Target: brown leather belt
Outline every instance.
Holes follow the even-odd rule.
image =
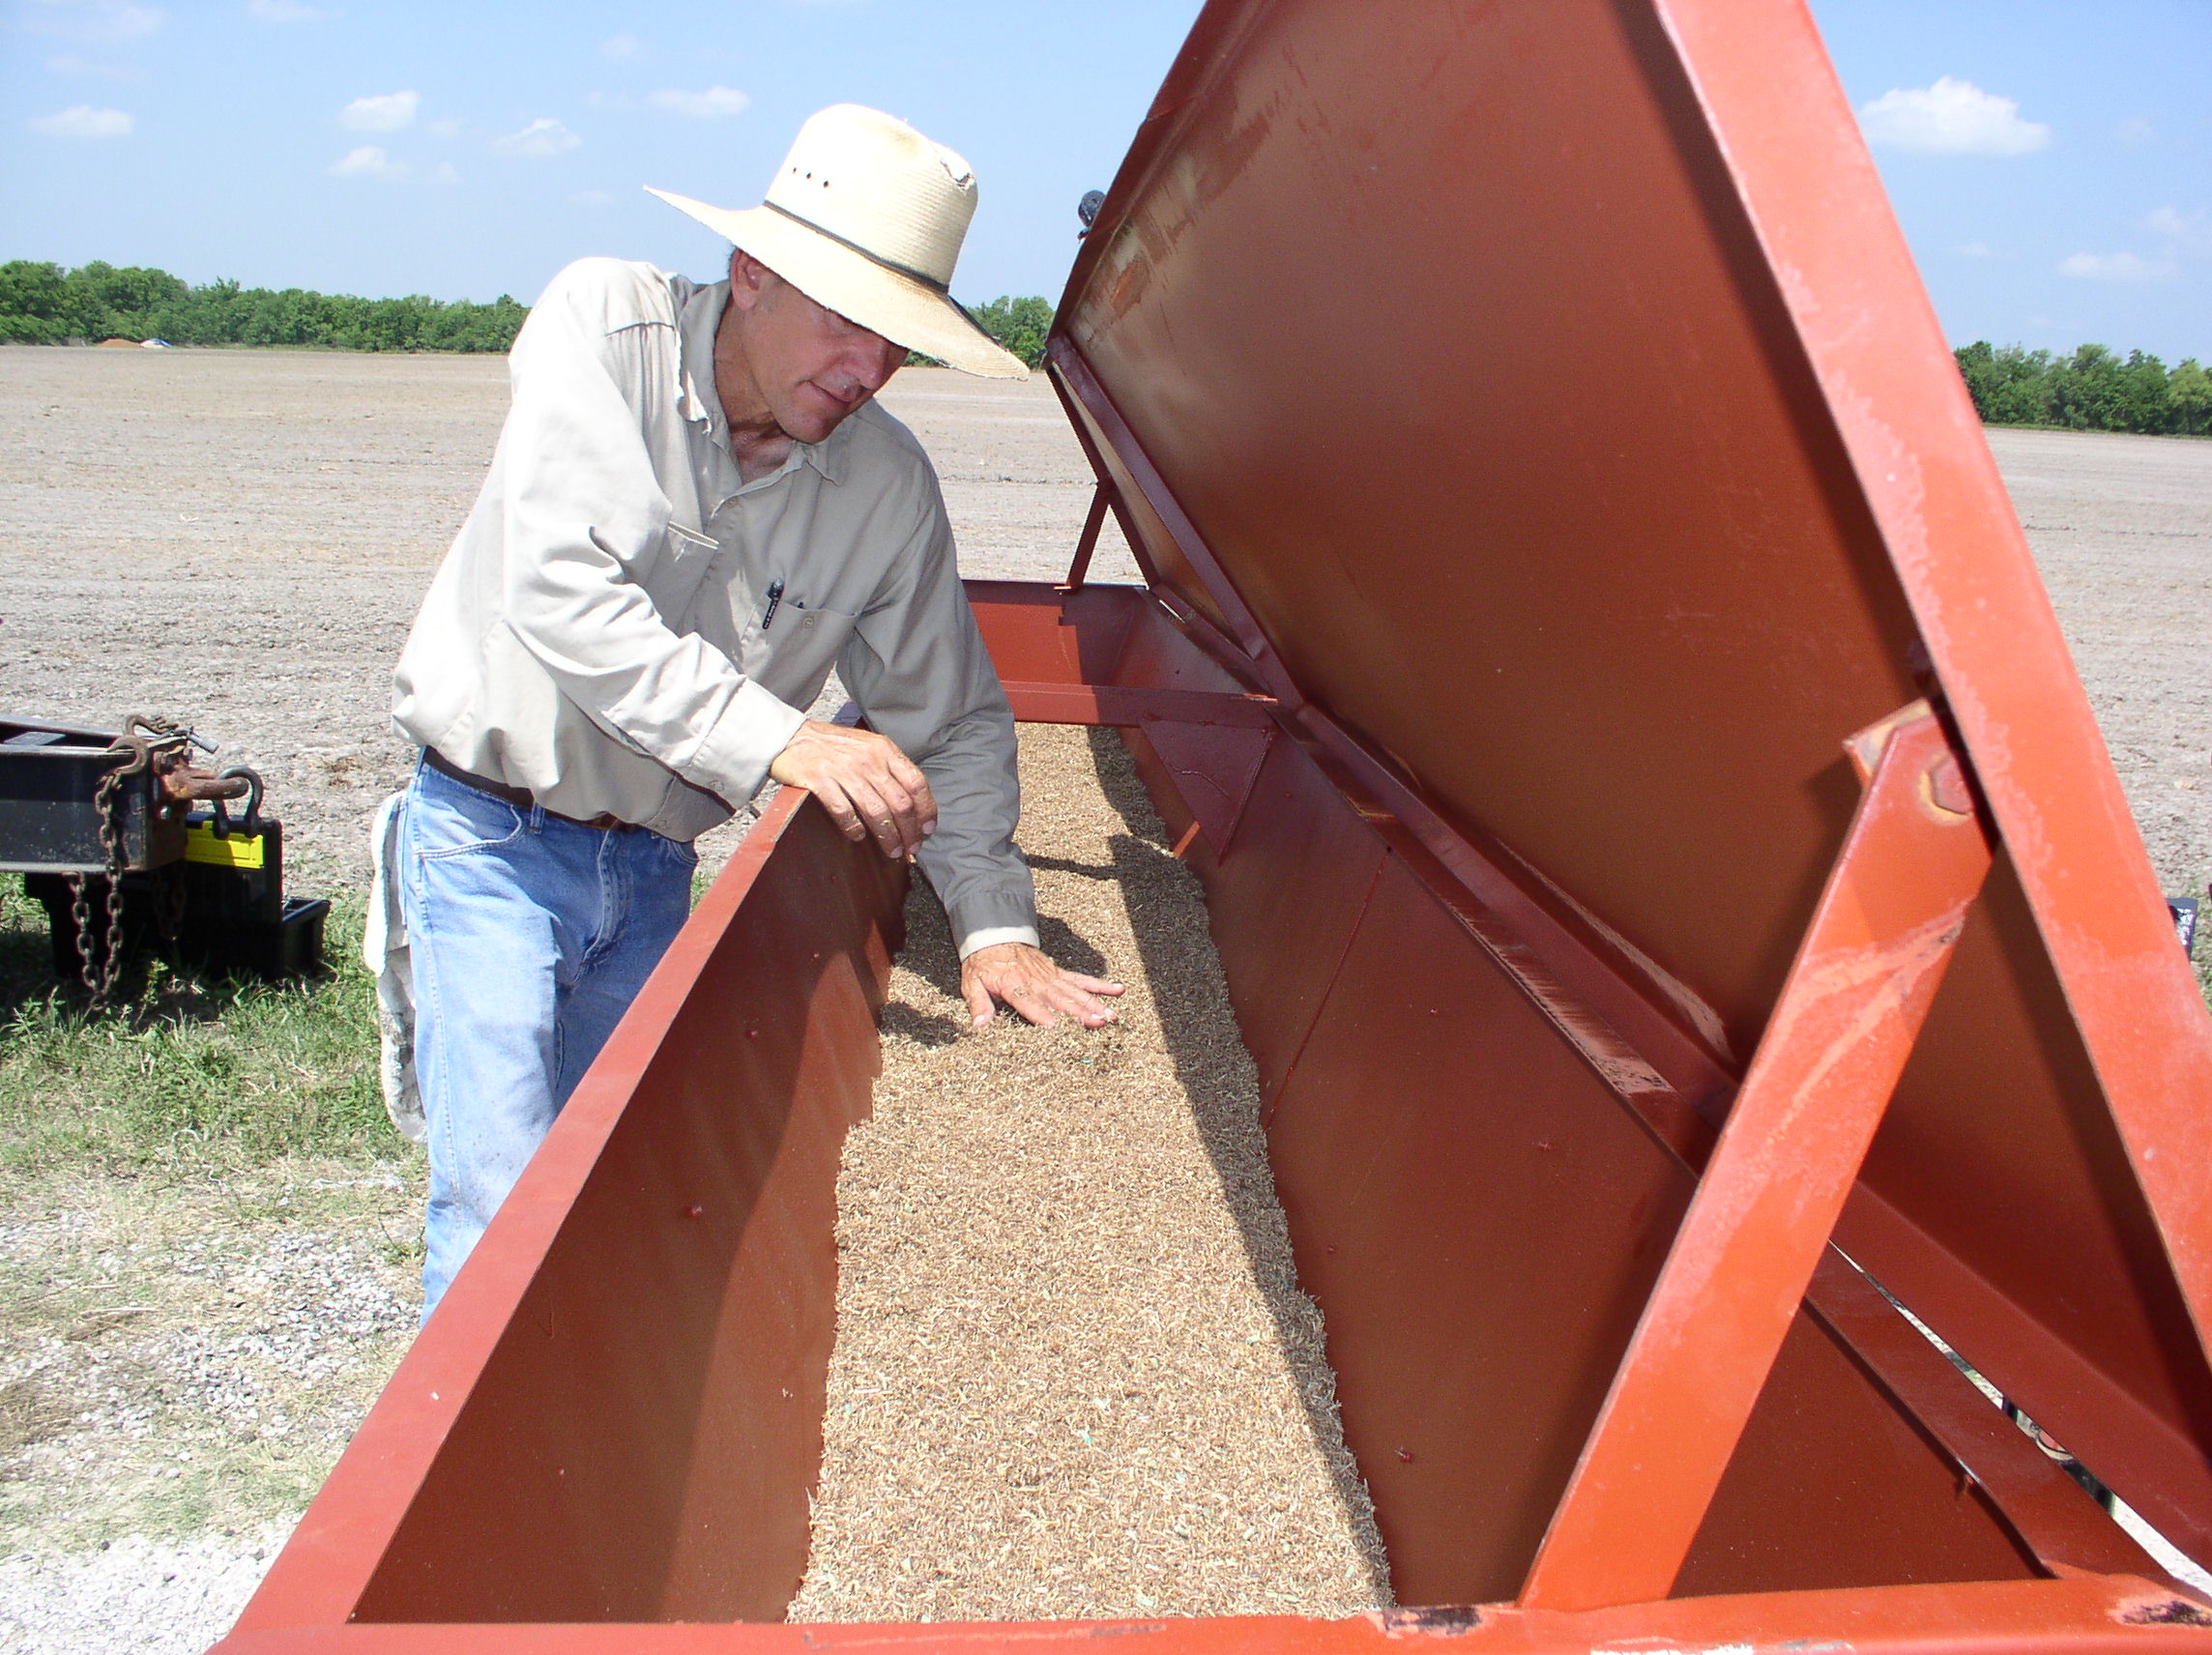
[[[519,810],[540,808],[529,790],[514,787],[467,770],[452,763],[432,747],[423,747],[423,764],[462,785],[501,800]],[[626,832],[644,830],[605,812],[593,819],[579,819],[547,809],[545,814],[561,821],[597,830]]]

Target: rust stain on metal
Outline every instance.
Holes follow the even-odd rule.
[[[2178,1597],[2167,1597],[2156,1601],[2132,1606],[2122,1611],[2117,1617],[2122,1624],[2137,1626],[2176,1626],[2212,1629],[2212,1610],[2201,1604]]]
[[[1428,1606],[1385,1611],[1372,1611],[1365,1617],[1388,1639],[1457,1637],[1476,1631],[1485,1623],[1481,1610],[1472,1606]]]

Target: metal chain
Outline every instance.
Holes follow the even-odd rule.
[[[72,905],[81,974],[93,1010],[111,1004],[126,965],[123,877],[127,867],[124,827],[127,804],[121,785],[127,778],[154,770],[157,752],[191,741],[190,729],[166,720],[133,714],[127,722],[126,733],[111,749],[127,757],[103,775],[95,793],[99,838],[105,866],[105,958],[95,964],[91,911],[84,875],[71,876]],[[182,902],[172,904],[172,910],[162,930],[172,932]],[[181,879],[171,895],[182,897]],[[147,828],[150,833],[155,823],[150,812]]]
[[[106,914],[106,952],[100,982],[93,989],[94,1005],[110,1003],[125,962],[122,876],[125,864],[122,828],[121,780],[128,767],[119,767],[103,778],[96,797],[96,808],[100,815],[100,838],[107,866]]]
[[[90,906],[86,890],[85,876],[77,873],[67,876],[72,894],[72,914],[74,930],[74,942],[79,961],[79,974],[87,989],[97,993],[98,974],[92,953]]]

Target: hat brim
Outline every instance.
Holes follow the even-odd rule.
[[[821,305],[897,344],[934,358],[964,372],[987,378],[1027,379],[1031,370],[1017,358],[997,344],[946,295],[920,280],[882,265],[790,218],[764,208],[726,210],[649,187],[653,194],[715,231]]]

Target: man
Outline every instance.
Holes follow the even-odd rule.
[[[964,599],[936,475],[912,434],[870,400],[913,349],[986,377],[1024,376],[946,293],[976,193],[966,162],[888,115],[841,104],[807,121],[761,207],[739,212],[662,195],[735,243],[726,281],[702,287],[644,265],[587,259],[556,276],[514,343],[511,408],[480,498],[434,580],[395,672],[394,722],[423,758],[391,823],[391,875],[412,979],[413,1070],[426,1122],[431,1174],[424,1272],[426,1317],[688,911],[693,840],[770,778],[810,790],[846,835],[894,857],[914,856],[946,908],[962,957],[962,991],[978,1028],[1001,1001],[1033,1022],[1106,1023],[1120,985],[1061,971],[1038,949],[1031,881],[1012,840],[1019,807],[1011,717]],[[804,717],[833,664],[874,729],[853,730]]]

